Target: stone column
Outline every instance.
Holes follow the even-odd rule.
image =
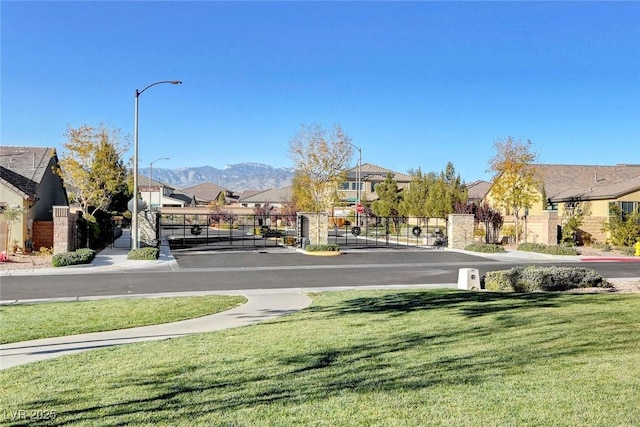
[[[556,246],[558,241],[557,228],[558,224],[558,211],[546,210],[541,212],[541,222],[542,222],[540,238],[542,244],[545,244],[551,246]]]
[[[74,227],[75,219],[75,215],[71,214],[68,206],[53,206],[53,219],[54,223],[53,240],[53,254],[68,252],[75,250]]]
[[[463,249],[474,242],[474,229],[475,223],[473,214],[450,214],[448,217],[447,233],[448,243],[448,249]]]
[[[309,225],[309,236],[308,236],[310,244],[328,244],[328,227],[329,223],[328,218],[328,214],[324,212],[318,213],[299,213],[299,215],[303,217],[308,219]]]

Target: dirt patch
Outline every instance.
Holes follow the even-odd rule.
[[[0,271],[5,271],[26,270],[46,268],[52,267],[51,263],[52,257],[51,255],[29,254],[17,254],[13,255],[9,254],[7,262],[0,262]]]

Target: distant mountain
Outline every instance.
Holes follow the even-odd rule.
[[[241,163],[233,165],[226,165],[222,170],[209,166],[169,169],[153,167],[153,179],[170,185],[179,189],[188,187],[205,182],[211,182],[230,190],[239,192],[245,190],[279,188],[289,186],[293,177],[294,171],[289,168],[275,168],[268,165],[256,163]],[[149,168],[139,168],[140,175],[149,176]]]

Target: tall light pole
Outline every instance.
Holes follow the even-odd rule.
[[[149,202],[150,206],[148,207],[153,208],[152,197],[153,199],[151,190],[152,186],[152,178],[153,164],[161,160],[168,160],[171,158],[165,157],[161,158],[159,158],[151,162],[150,161],[149,170]],[[159,203],[161,206],[161,196],[159,193]]]
[[[135,94],[134,128],[134,156],[133,177],[134,179],[133,188],[132,218],[131,225],[132,249],[139,249],[138,223],[138,192],[139,194],[138,185],[138,100],[140,95],[145,91],[151,87],[160,84],[182,84],[182,82],[177,80],[166,80],[153,83],[140,90],[136,89]]]
[[[359,155],[358,161],[357,178],[357,193],[356,212],[356,216],[358,225],[359,225],[358,214],[359,213],[357,210],[361,203],[361,173],[362,157],[362,153],[361,148],[357,146],[352,143],[348,143],[358,151]]]

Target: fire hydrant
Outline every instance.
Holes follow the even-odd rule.
[[[634,244],[635,249],[635,256],[640,256],[640,241],[639,241]]]

